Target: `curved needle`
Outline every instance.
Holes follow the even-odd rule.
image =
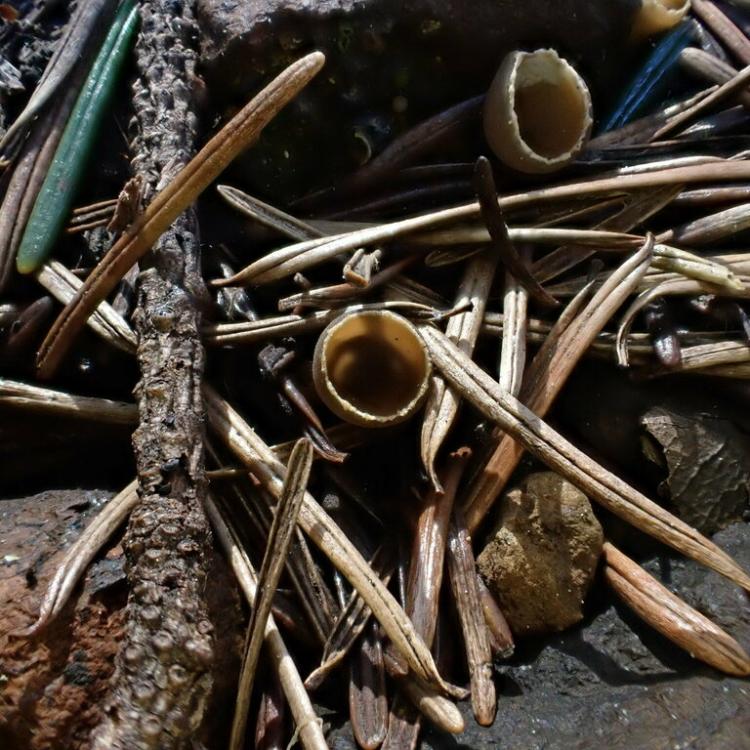
[[[27,628],[13,633],[16,637],[30,637],[38,633],[52,621],[64,607],[77,583],[85,572],[88,566],[117,528],[128,516],[138,502],[137,482],[134,480],[107,504],[86,528],[66,553],[48,587],[41,605],[37,620]]]
[[[37,357],[38,375],[46,379],[53,375],[73,340],[93,310],[113,289],[130,267],[145,254],[159,237],[172,223],[216,178],[235,157],[255,140],[263,129],[289,101],[293,99],[322,68],[326,57],[320,52],[313,52],[289,66],[255,97],[217,133],[181,171],[174,180],[159,193],[129,231],[121,237],[92,272],[74,298],[63,310],[42,344]]]
[[[478,158],[475,165],[474,184],[482,217],[492,240],[491,247],[496,251],[505,267],[526,290],[540,303],[549,306],[558,306],[558,301],[547,293],[531,273],[511,242],[503,213],[500,207],[491,165],[488,159],[482,156]]]

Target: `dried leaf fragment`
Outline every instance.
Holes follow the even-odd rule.
[[[665,486],[672,504],[682,519],[704,533],[712,534],[727,525],[741,519],[747,507],[750,492],[750,441],[727,419],[721,419],[718,415],[689,412],[682,413],[658,405],[645,413],[640,420],[646,431],[662,447],[668,470]]]

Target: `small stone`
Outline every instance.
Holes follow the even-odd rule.
[[[585,495],[559,475],[551,472],[541,472],[530,475],[520,486],[508,492],[503,499],[501,516],[498,525],[477,560],[479,570],[498,599],[515,635],[560,631],[580,621],[583,616],[582,605],[594,575],[603,542],[602,530]]]

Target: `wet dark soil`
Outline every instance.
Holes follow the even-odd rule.
[[[750,682],[724,677],[695,661],[639,621],[609,595],[597,581],[583,623],[558,635],[521,640],[512,660],[496,664],[499,704],[496,722],[489,730],[475,725],[468,705],[463,705],[467,730],[454,738],[427,729],[423,746],[434,750],[504,748],[511,750],[585,750],[596,747],[629,750],[743,750],[750,747]],[[56,561],[112,493],[108,491],[71,489],[0,501],[0,678],[3,700],[0,710],[0,746],[17,750],[64,747],[68,750],[87,747],[89,730],[97,722],[122,624],[126,596],[122,551],[116,538],[92,566],[59,620],[31,642],[9,638],[8,631],[31,624]],[[645,567],[692,605],[719,623],[746,647],[750,647],[750,600],[735,586],[691,561],[660,554],[651,556]],[[237,650],[241,639],[240,612],[234,586],[221,564],[212,576],[219,656],[213,718],[215,748],[228,722],[227,712],[233,701]],[[750,567],[750,525],[739,522],[718,533],[713,539],[746,568]],[[325,721],[331,726],[330,745],[335,750],[355,748],[344,716],[325,710]]]
[[[93,563],[60,616],[40,634],[30,639],[12,637],[12,632],[34,623],[42,595],[65,551],[114,493],[110,490],[84,489],[47,490],[31,497],[0,500],[0,720],[0,747],[10,750],[73,750],[89,748],[89,734],[100,719],[122,633],[127,595],[123,552],[119,532]],[[206,731],[215,742],[209,749],[226,746],[237,679],[241,629],[241,613],[237,591],[222,560],[216,557],[212,566],[209,599],[210,614],[221,648],[217,650],[214,679],[217,687],[209,710]]]

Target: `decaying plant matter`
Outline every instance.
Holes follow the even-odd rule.
[[[327,51],[303,51],[281,71],[270,61],[262,86],[246,105],[212,113],[199,77],[198,28],[190,1],[145,0],[138,8],[129,170],[119,163],[115,189],[84,185],[72,211],[53,194],[59,167],[51,158],[94,58],[96,19],[126,16],[130,6],[90,0],[76,11],[49,71],[0,146],[8,171],[0,227],[0,292],[0,362],[0,410],[131,429],[138,477],[115,496],[62,557],[34,619],[15,638],[37,637],[60,615],[87,566],[123,524],[129,601],[115,671],[90,742],[93,748],[244,747],[279,747],[298,739],[307,750],[325,750],[327,730],[312,701],[323,684],[347,697],[354,739],[365,750],[416,747],[423,721],[454,734],[465,729],[456,701],[469,698],[476,722],[489,727],[502,707],[493,679],[493,660],[510,658],[520,634],[476,569],[485,524],[511,481],[527,472],[522,456],[561,475],[613,515],[750,592],[750,575],[725,551],[656,500],[655,483],[632,486],[558,431],[553,407],[585,359],[598,358],[646,378],[750,378],[750,257],[742,245],[750,225],[747,87],[750,63],[750,44],[742,30],[710,0],[646,1],[623,33],[644,63],[608,113],[585,71],[553,49],[502,49],[494,78],[409,128],[402,94],[392,101],[402,129],[386,143],[358,130],[366,164],[338,182],[319,173],[308,194],[279,204],[249,192],[241,163],[216,186],[218,176],[248,147],[270,160],[277,134],[309,126],[316,96],[335,81],[323,74]],[[598,532],[599,590],[609,588],[648,625],[720,672],[747,676],[750,662],[741,643],[676,596]],[[222,552],[250,609],[230,725],[206,737],[218,653],[235,645],[216,641],[208,605],[209,563]],[[29,219],[52,214],[57,224],[41,226],[52,258],[20,259],[30,278],[12,276],[13,261]],[[293,141],[284,152],[290,170],[316,143]],[[662,102],[665,70],[679,78],[678,101]],[[78,376],[92,361],[104,374],[94,390]],[[84,175],[84,149],[71,149],[70,174]]]
[[[139,501],[130,518],[123,542],[127,557],[130,586],[125,637],[118,653],[114,680],[102,722],[93,733],[93,748],[179,747],[200,728],[212,681],[213,641],[204,592],[211,538],[204,503],[207,487],[203,454],[203,414],[201,398],[204,353],[200,335],[200,313],[194,301],[204,296],[195,210],[189,207],[160,237],[151,251],[155,266],[142,274],[135,317],[141,378],[137,388],[139,423],[133,437],[138,470]],[[196,64],[192,41],[194,25],[190,6],[158,1],[141,5],[141,30],[135,50],[139,73],[133,92],[136,126],[132,165],[146,187],[146,201],[168,184],[189,160],[196,149],[197,112],[188,82]],[[181,65],[168,65],[166,53],[176,53]],[[172,93],[168,101],[162,95],[165,86]]]

